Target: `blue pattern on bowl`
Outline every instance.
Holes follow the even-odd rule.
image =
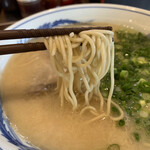
[[[21,150],[37,150],[34,148],[30,147],[26,145],[24,145],[24,144],[15,133],[11,127],[9,122],[7,118],[5,116],[4,118],[1,102],[0,104],[0,127],[1,135],[5,137],[6,139],[7,137],[8,142],[9,142],[19,147],[20,149]]]
[[[78,21],[66,19],[59,19],[61,20],[57,20],[51,23],[51,22],[46,23],[43,25],[38,28],[40,29],[53,28],[54,27],[64,25],[71,24],[80,23]]]
[[[0,127],[1,135],[5,137],[8,141],[9,142],[12,144],[16,145],[19,149],[17,150],[38,150],[38,148],[33,147],[28,143],[26,143],[19,138],[11,127],[8,119],[4,116],[1,103],[0,104]],[[66,20],[59,19],[61,20],[59,20],[52,22],[45,23],[38,28],[41,29],[50,28],[62,25],[71,24],[79,23],[78,21],[65,19]],[[30,39],[19,39],[21,40],[17,43],[24,43],[28,41]],[[0,150],[3,150],[1,147]]]

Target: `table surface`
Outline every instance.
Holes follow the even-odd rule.
[[[3,29],[17,21],[21,19],[21,16],[19,14],[10,12],[11,13],[7,13],[2,10],[0,13],[0,30]]]
[[[21,17],[19,13],[9,12],[4,12],[3,9],[0,13],[0,30],[1,30],[12,24],[17,21],[21,19]],[[105,0],[105,3],[108,3],[119,4],[133,6],[145,9],[150,10],[150,0]]]

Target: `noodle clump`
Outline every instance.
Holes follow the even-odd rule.
[[[44,40],[46,47],[50,53],[50,57],[58,74],[57,87],[61,101],[61,107],[63,107],[66,100],[67,101],[72,104],[73,110],[77,110],[78,108],[80,98],[81,94],[84,98],[84,104],[81,109],[80,112],[81,115],[87,111],[91,112],[95,117],[87,122],[90,123],[108,116],[115,121],[119,120],[123,118],[124,114],[121,108],[116,103],[111,100],[114,88],[114,42],[112,41],[114,33],[112,31],[104,30],[86,30],[88,31],[83,31],[76,35],[73,32],[69,35],[49,37]],[[100,87],[101,81],[108,72],[110,69],[110,74],[111,84],[109,93],[106,103],[99,89]],[[111,115],[111,105],[113,105],[119,110],[120,114],[116,117]],[[97,97],[99,101],[99,107],[98,109],[91,105],[91,101],[93,100],[93,97]],[[106,109],[104,108],[106,104]]]

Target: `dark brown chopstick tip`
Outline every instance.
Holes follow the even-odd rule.
[[[96,29],[103,30],[112,30],[112,27],[111,26],[108,26],[104,27],[82,27],[66,28],[60,28],[44,29],[35,29],[23,30],[25,29],[17,30],[6,30],[0,31],[0,40],[13,39],[27,38],[42,37],[52,36],[59,35],[67,35],[71,33],[72,32],[74,32],[76,34],[80,33],[81,31],[88,30]]]
[[[45,43],[39,42],[37,43],[33,43],[19,44],[5,45],[1,45],[0,48],[0,55],[10,54],[21,53],[27,52],[38,51],[46,50],[46,48],[44,44]]]

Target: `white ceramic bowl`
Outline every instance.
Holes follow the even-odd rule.
[[[7,28],[8,29],[14,29],[47,28],[55,27],[59,25],[70,24],[81,22],[83,23],[86,22],[103,22],[112,24],[123,25],[130,27],[128,28],[133,28],[144,33],[150,33],[150,11],[145,10],[127,6],[107,4],[85,4],[83,5],[73,5],[65,7],[62,7],[45,11],[36,14],[22,20]],[[8,121],[4,115],[3,110],[2,112],[2,108],[0,105],[0,150],[33,150],[38,149],[30,145],[18,137],[17,135],[10,126]],[[6,55],[4,56],[0,56],[0,75],[9,59],[12,55]],[[30,39],[22,39],[20,40],[14,40],[0,41],[0,45],[16,43],[25,42]]]

